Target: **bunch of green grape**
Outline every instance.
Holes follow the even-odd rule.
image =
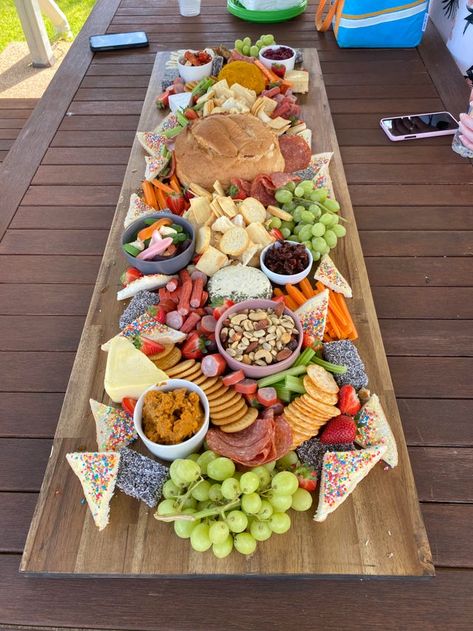
[[[292,215],[293,221],[284,221],[274,216],[269,223],[269,228],[278,228],[286,239],[303,243],[311,252],[316,262],[322,255],[327,254],[336,247],[338,239],[344,237],[346,233],[345,227],[339,222],[343,219],[339,216],[340,204],[334,199],[328,198],[328,188],[316,188],[312,180],[307,180],[296,183],[291,182],[276,191],[275,196],[279,206]]]
[[[258,58],[261,48],[275,44],[275,39],[273,35],[269,34],[270,35],[262,35],[253,45],[250,37],[245,37],[243,40],[239,39],[235,40],[235,49],[242,54],[248,56],[252,56]]]
[[[234,548],[243,555],[253,555],[258,542],[267,540],[274,534],[282,534],[289,530],[292,522],[287,510],[306,511],[312,506],[312,496],[308,491],[299,487],[297,476],[286,469],[298,463],[296,452],[290,452],[281,459],[243,473],[236,471],[235,465],[231,459],[219,456],[208,449],[201,454],[193,454],[187,458],[174,460],[170,467],[170,478],[163,486],[164,499],[159,504],[155,516],[157,520],[173,522],[175,534],[180,538],[189,539],[192,549],[201,553],[211,549],[217,558],[226,558]]]

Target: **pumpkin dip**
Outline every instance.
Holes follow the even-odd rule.
[[[150,391],[145,395],[143,407],[143,431],[148,439],[158,444],[171,445],[178,444],[189,438],[197,432],[203,423],[204,415],[199,396],[196,392],[189,392],[184,388],[168,392],[156,391]]]

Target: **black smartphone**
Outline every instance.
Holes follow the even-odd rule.
[[[94,52],[120,50],[120,49],[146,47],[150,44],[146,33],[142,31],[135,32],[119,33],[96,35],[89,37],[90,49]]]

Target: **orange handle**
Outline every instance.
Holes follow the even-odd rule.
[[[323,12],[325,7],[327,3],[327,0],[320,0],[317,10],[315,18],[315,23],[317,31],[323,32],[329,29],[338,6],[341,0],[334,0],[333,4],[329,8],[324,19],[323,16]]]

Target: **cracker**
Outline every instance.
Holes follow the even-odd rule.
[[[249,237],[245,229],[234,226],[232,229],[225,232],[220,242],[220,250],[229,256],[236,257],[240,256],[246,249],[249,243]]]
[[[219,411],[223,409],[227,406],[232,405],[236,403],[242,398],[240,394],[236,392],[229,391],[225,393],[219,398],[209,402],[210,413]]]
[[[163,371],[167,371],[173,367],[181,361],[182,354],[179,348],[175,347],[167,356],[162,359],[158,359],[153,361],[154,364]]]
[[[219,427],[224,425],[228,425],[232,423],[236,422],[245,416],[248,410],[248,406],[244,406],[231,413],[227,413],[225,417],[219,418],[213,418],[211,415],[211,420],[213,424]]]
[[[210,391],[210,392],[206,391],[207,399],[208,397],[209,402],[217,399],[227,392],[230,389],[222,384],[222,386],[218,388],[213,387]]]
[[[302,395],[301,399],[305,403],[310,407],[321,414],[327,416],[327,418],[332,418],[336,416],[340,415],[340,411],[337,407],[325,404],[320,402],[313,399],[307,395]]]
[[[195,251],[197,254],[201,254],[209,247],[211,239],[212,233],[210,227],[206,226],[202,226],[197,230]]]
[[[232,433],[240,431],[248,427],[253,424],[256,419],[258,415],[258,410],[254,408],[249,408],[247,412],[244,417],[238,420],[222,427],[221,430],[227,433]]]
[[[316,386],[314,384],[312,380],[306,375],[303,380],[303,384],[307,394],[312,398],[328,405],[335,405],[338,400],[338,396],[335,394],[329,394],[321,390]]]
[[[214,377],[210,378],[206,377],[205,381],[202,381],[200,384],[201,389],[206,393],[213,385],[220,381],[220,377]]]
[[[150,355],[149,358],[151,361],[160,360],[164,359],[166,357],[172,352],[175,347],[175,344],[171,343],[173,344],[163,344],[164,348],[165,349],[161,352],[154,355]]]
[[[266,218],[266,210],[262,203],[258,200],[252,197],[248,197],[240,203],[239,210],[248,225],[254,222],[259,223],[263,223]]]
[[[176,378],[183,379],[194,382],[194,378],[196,378],[201,374],[200,367],[198,366],[193,366],[184,372],[180,373]]]
[[[225,215],[233,219],[237,214],[237,210],[236,205],[233,199],[229,196],[219,197],[219,203],[222,210]]]
[[[223,419],[238,413],[243,407],[247,406],[245,400],[241,399],[242,400],[235,402],[237,403],[228,404],[224,409],[215,411],[214,409],[210,414],[212,419]]]
[[[222,252],[211,246],[209,246],[197,262],[196,267],[198,270],[204,272],[208,276],[213,276],[218,270],[227,265],[229,261],[226,255]]]
[[[295,409],[299,410],[307,415],[315,421],[322,421],[326,417],[316,412],[299,399],[292,402],[295,407]]]
[[[194,361],[196,360],[186,360],[182,362],[181,362],[176,365],[171,369],[169,369],[168,374],[168,376],[173,377],[174,377],[187,371],[188,369],[193,367],[196,362]]]
[[[317,388],[329,394],[337,394],[339,390],[338,386],[332,374],[327,371],[322,367],[316,364],[312,364],[307,367],[307,374]]]

